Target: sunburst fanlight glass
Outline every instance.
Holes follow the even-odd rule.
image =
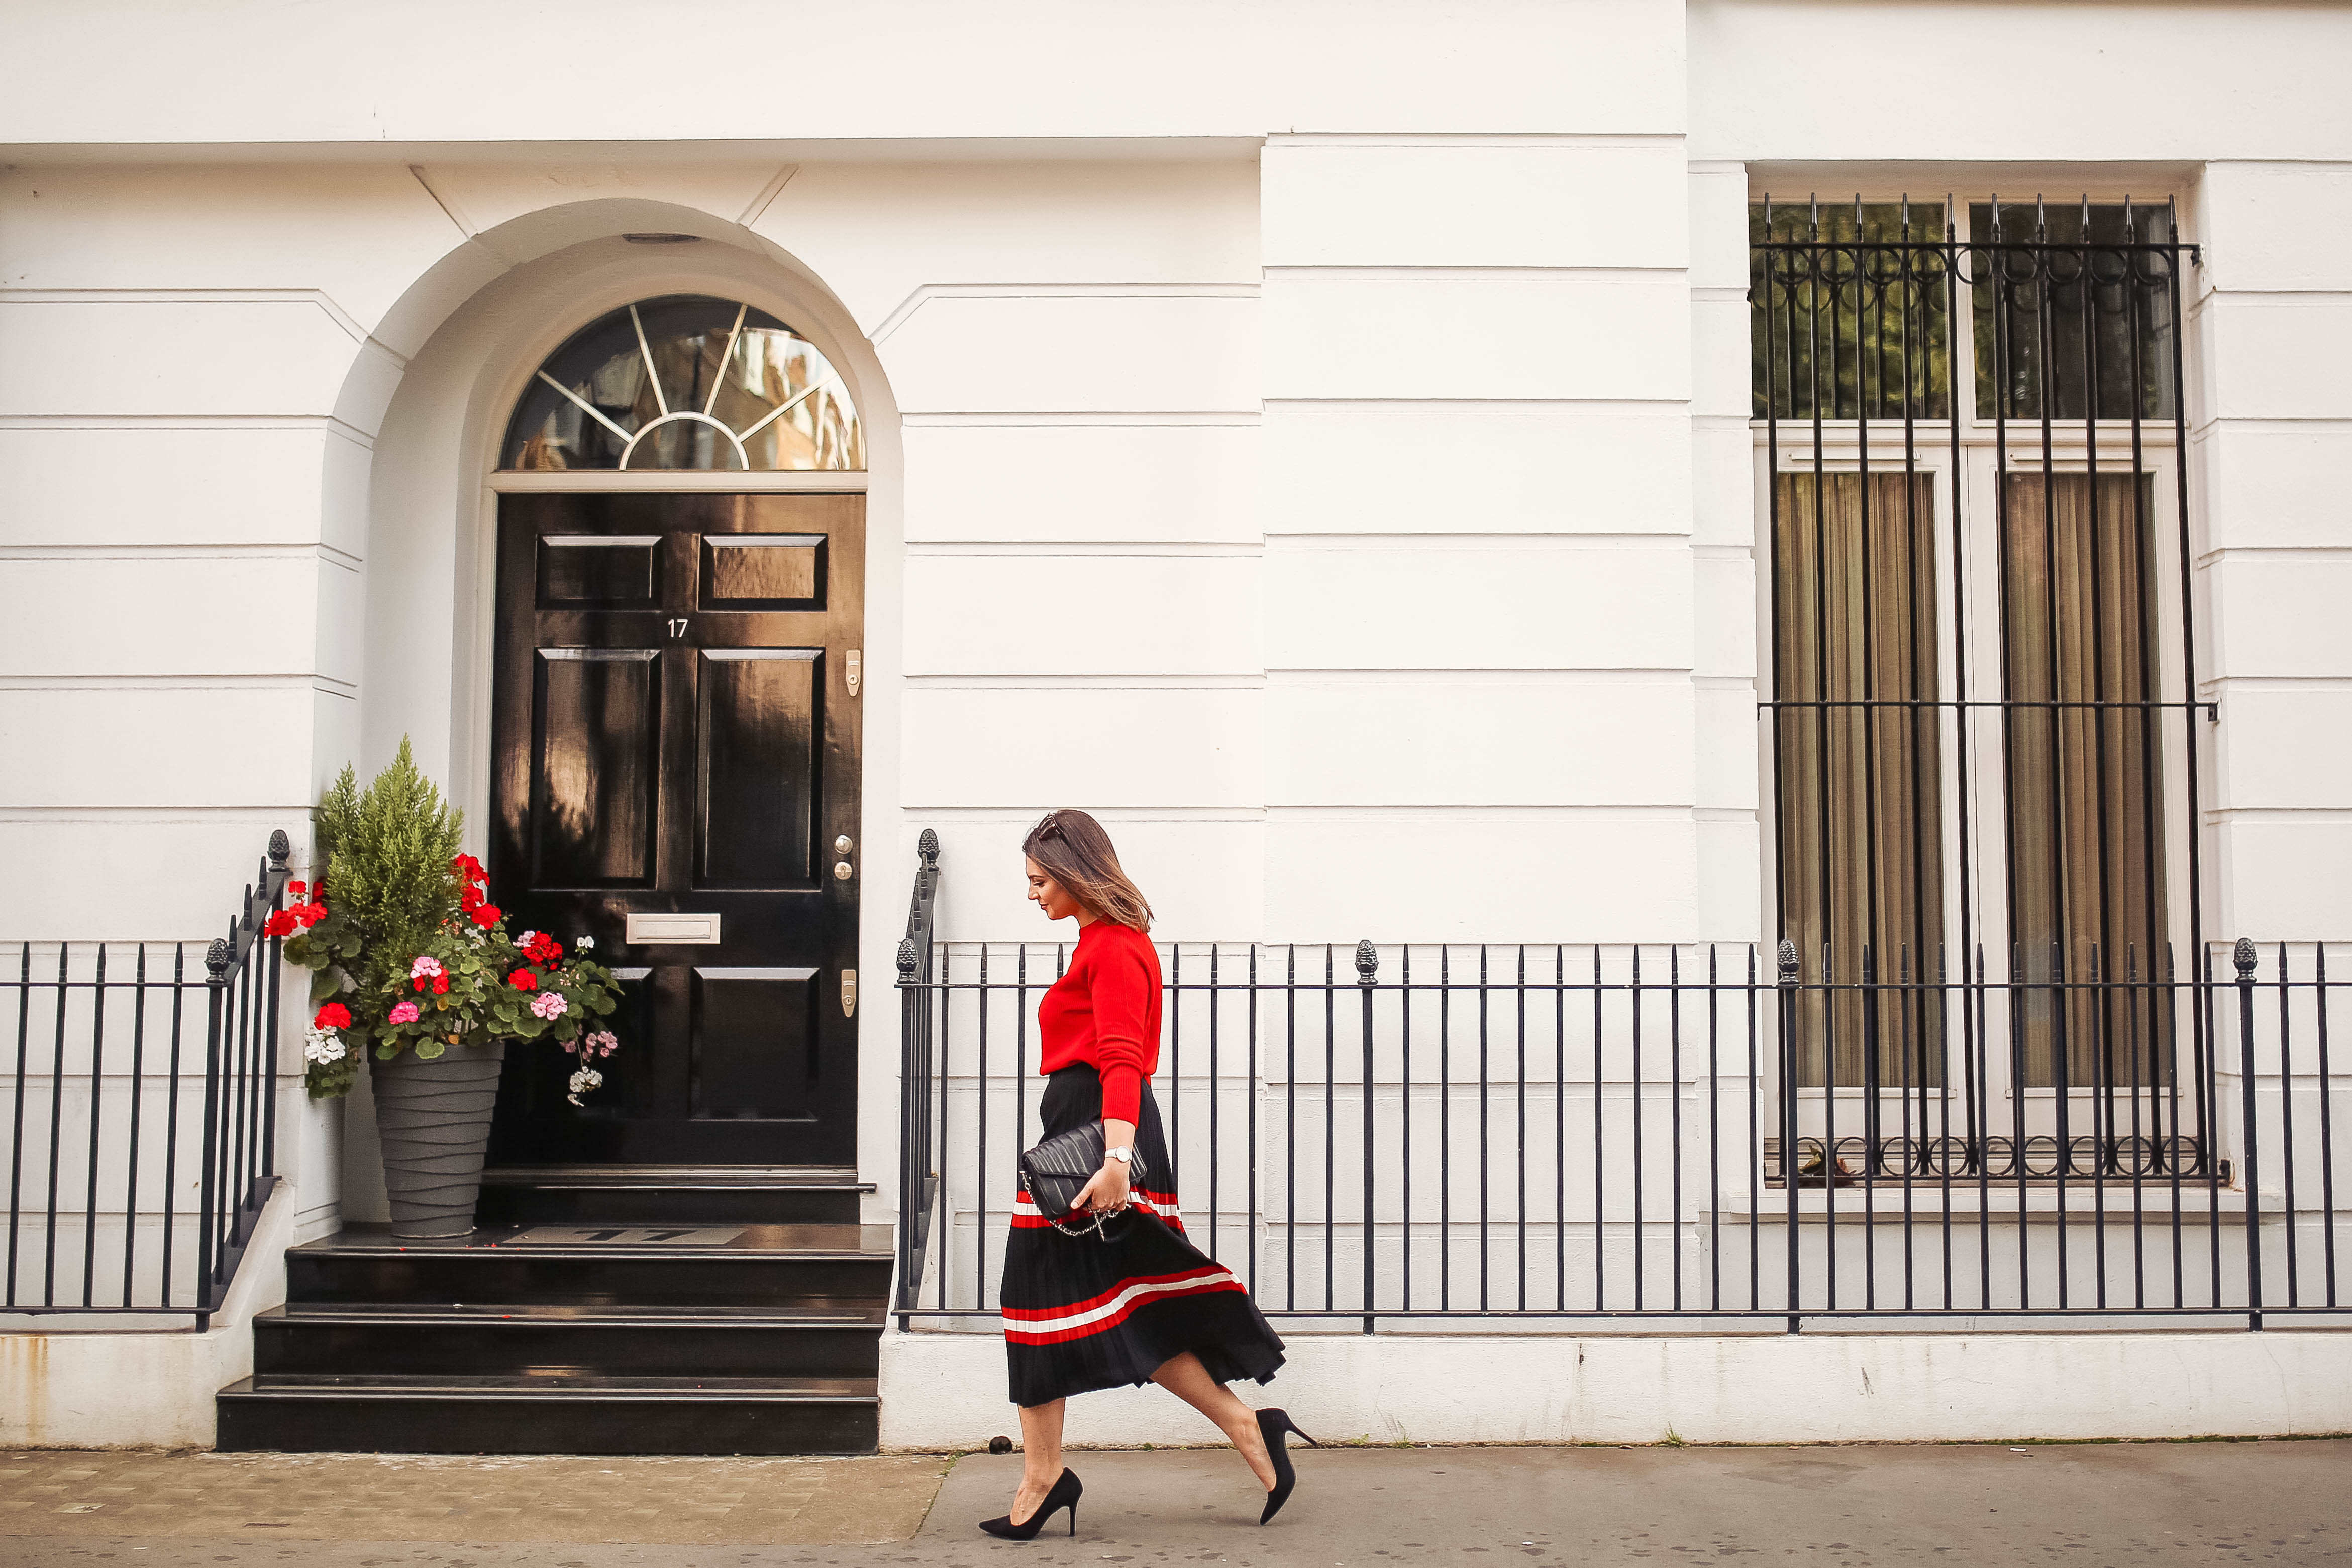
[[[581,330],[548,358],[517,403],[507,434],[501,465],[507,470],[864,470],[866,463],[858,415],[840,375],[815,346],[787,325],[746,305],[709,297],[673,296],[644,300],[604,316]]]

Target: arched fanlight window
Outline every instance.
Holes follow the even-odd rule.
[[[669,296],[638,302],[601,318],[578,332],[548,358],[517,403],[503,446],[502,465],[507,470],[864,470],[866,464],[857,413],[838,372],[811,342],[780,320],[745,305],[708,296]]]

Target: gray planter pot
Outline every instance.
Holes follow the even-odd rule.
[[[471,1232],[503,1058],[503,1040],[482,1046],[450,1047],[441,1057],[422,1061],[411,1050],[390,1061],[369,1060],[394,1237],[404,1239],[459,1238]]]

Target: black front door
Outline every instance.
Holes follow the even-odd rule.
[[[568,943],[584,934],[625,982],[618,1053],[598,1063],[606,1082],[576,1109],[564,1097],[571,1060],[551,1042],[510,1047],[492,1153],[500,1163],[854,1164],[856,956],[863,559],[863,496],[795,495],[507,495],[499,507],[490,886],[515,933],[545,929]]]

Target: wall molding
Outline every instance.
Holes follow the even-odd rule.
[[[0,287],[0,304],[218,304],[230,303],[302,304],[316,307],[361,346],[371,347],[404,371],[407,360],[377,341],[352,315],[323,290],[276,288],[90,288],[74,289]]]
[[[962,284],[925,284],[915,288],[867,334],[870,341],[877,348],[927,304],[942,299],[1149,298],[1255,299],[1260,286],[1252,280],[1229,282],[1149,283],[1093,282]]]

